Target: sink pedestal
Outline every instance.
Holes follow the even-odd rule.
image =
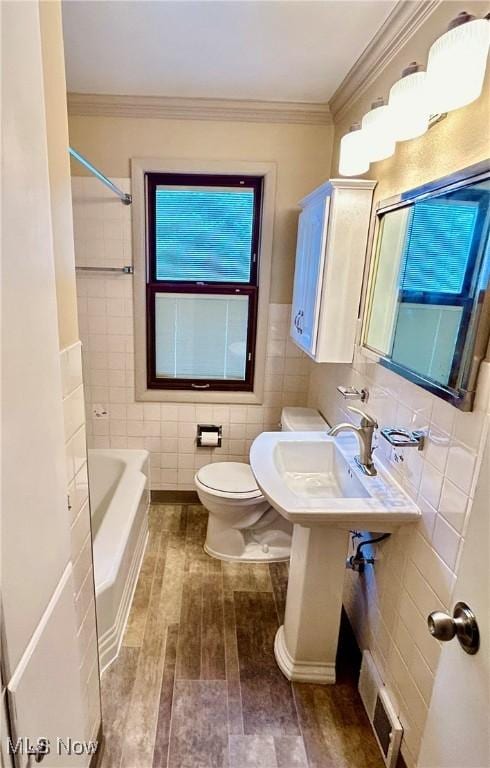
[[[263,433],[257,437],[251,446],[250,463],[258,485],[267,501],[284,517],[294,525],[284,625],[276,632],[275,655],[279,666],[288,679],[308,682],[335,683],[335,664],[341,613],[342,595],[348,546],[349,529],[388,532],[402,523],[415,522],[420,519],[420,510],[386,471],[380,461],[377,476],[367,476],[360,471],[355,460],[359,445],[353,435],[342,435],[336,438],[321,432]]]
[[[274,650],[276,660],[282,672],[290,680],[328,684],[335,684],[335,665],[341,614],[343,585],[349,533],[331,526],[308,528],[294,524],[290,568],[284,623],[276,634]]]

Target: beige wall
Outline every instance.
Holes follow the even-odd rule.
[[[76,306],[75,265],[68,146],[68,135],[65,70],[62,34],[61,3],[51,1],[40,2],[40,18],[44,91],[46,119],[52,229],[54,250],[60,350],[75,342],[79,339]]]
[[[487,76],[482,97],[464,109],[456,110],[418,139],[397,144],[396,152],[390,159],[372,165],[364,177],[378,179],[378,185],[375,191],[375,201],[457,170],[488,157],[490,153],[490,71]],[[459,12],[455,2],[442,2],[429,19],[362,96],[340,119],[336,118],[332,166],[332,177],[338,172],[338,156],[340,139],[354,122],[359,121],[376,98],[380,96],[387,97],[391,86],[400,77],[402,69],[413,60],[426,65],[429,46],[446,29],[448,22]],[[463,9],[480,17],[489,9],[485,2],[467,2]]]
[[[139,157],[263,161],[275,161],[277,165],[277,186],[272,271],[271,303],[287,303],[291,302],[298,211],[297,204],[302,197],[329,177],[333,126],[325,126],[129,118],[73,117],[69,118],[70,143],[110,177],[130,177],[130,158]],[[84,169],[72,160],[72,172],[74,176],[86,175]]]
[[[422,509],[422,520],[418,525],[402,528],[378,548],[379,561],[362,576],[347,571],[344,594],[344,603],[361,647],[370,649],[388,687],[405,730],[402,750],[408,767],[421,766],[418,755],[441,647],[426,631],[426,617],[429,611],[439,608],[452,611],[452,595],[485,437],[485,415],[489,410],[490,363],[483,364],[480,375],[475,413],[465,414],[364,357],[358,351],[353,365],[311,365],[309,404],[320,409],[331,423],[352,419],[336,389],[337,385],[368,387],[371,396],[366,410],[376,416],[381,427],[393,424],[403,427],[424,429],[429,435],[423,454],[406,449],[403,463],[396,462],[383,439],[377,449],[391,465],[391,470]],[[453,112],[418,139],[399,144],[393,157],[371,166],[365,177],[376,179],[375,202],[487,158],[490,150],[490,72],[486,80],[484,96],[466,108]],[[426,63],[429,46],[460,8],[446,1],[440,5],[430,18],[365,93],[336,124],[331,176],[337,175],[340,136],[368,110],[371,102],[378,96],[385,96],[405,65],[412,60]],[[464,8],[480,16],[486,11],[482,3],[467,3]]]

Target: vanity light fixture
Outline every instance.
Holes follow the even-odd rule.
[[[356,176],[365,173],[369,168],[369,160],[367,154],[365,135],[361,127],[360,123],[355,123],[351,127],[348,133],[342,137],[340,144],[339,173],[343,176]]]
[[[392,87],[389,94],[389,107],[391,111],[393,134],[396,141],[406,141],[421,136],[428,130],[430,113],[427,95],[427,75],[422,66],[412,61],[402,72],[402,77]]]
[[[476,100],[481,93],[484,81],[487,57],[490,44],[490,21],[488,16],[480,19],[464,11],[451,21],[446,32],[434,42],[429,51],[427,71],[427,80],[430,112],[434,114],[448,112],[464,106]]]
[[[362,119],[361,125],[366,137],[366,150],[370,162],[376,162],[387,158],[393,155],[395,150],[395,139],[393,133],[393,126],[391,108],[385,103],[384,99],[380,97],[373,102],[371,110],[366,113]]]

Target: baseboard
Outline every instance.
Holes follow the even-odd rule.
[[[151,503],[174,504],[200,504],[197,492],[188,490],[151,490]]]

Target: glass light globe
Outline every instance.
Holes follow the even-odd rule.
[[[368,158],[372,162],[376,162],[387,158],[394,154],[395,148],[395,140],[393,134],[393,127],[390,107],[384,103],[384,99],[380,98],[373,103],[370,111],[366,113],[362,119],[362,129],[366,135],[366,145]]]
[[[393,85],[389,94],[389,105],[391,112],[392,127],[395,141],[405,141],[423,135],[428,129],[430,113],[427,95],[427,75],[416,62],[412,62],[402,73],[402,78]]]
[[[451,23],[447,32],[437,39],[430,48],[427,69],[427,78],[430,110],[432,114],[445,113],[464,106],[478,98],[482,90],[490,41],[490,21],[486,19],[477,19],[463,11]]]
[[[365,173],[369,168],[369,161],[367,157],[365,136],[358,122],[351,127],[350,131],[341,138],[340,145],[339,170],[340,175],[345,176],[356,176]]]

